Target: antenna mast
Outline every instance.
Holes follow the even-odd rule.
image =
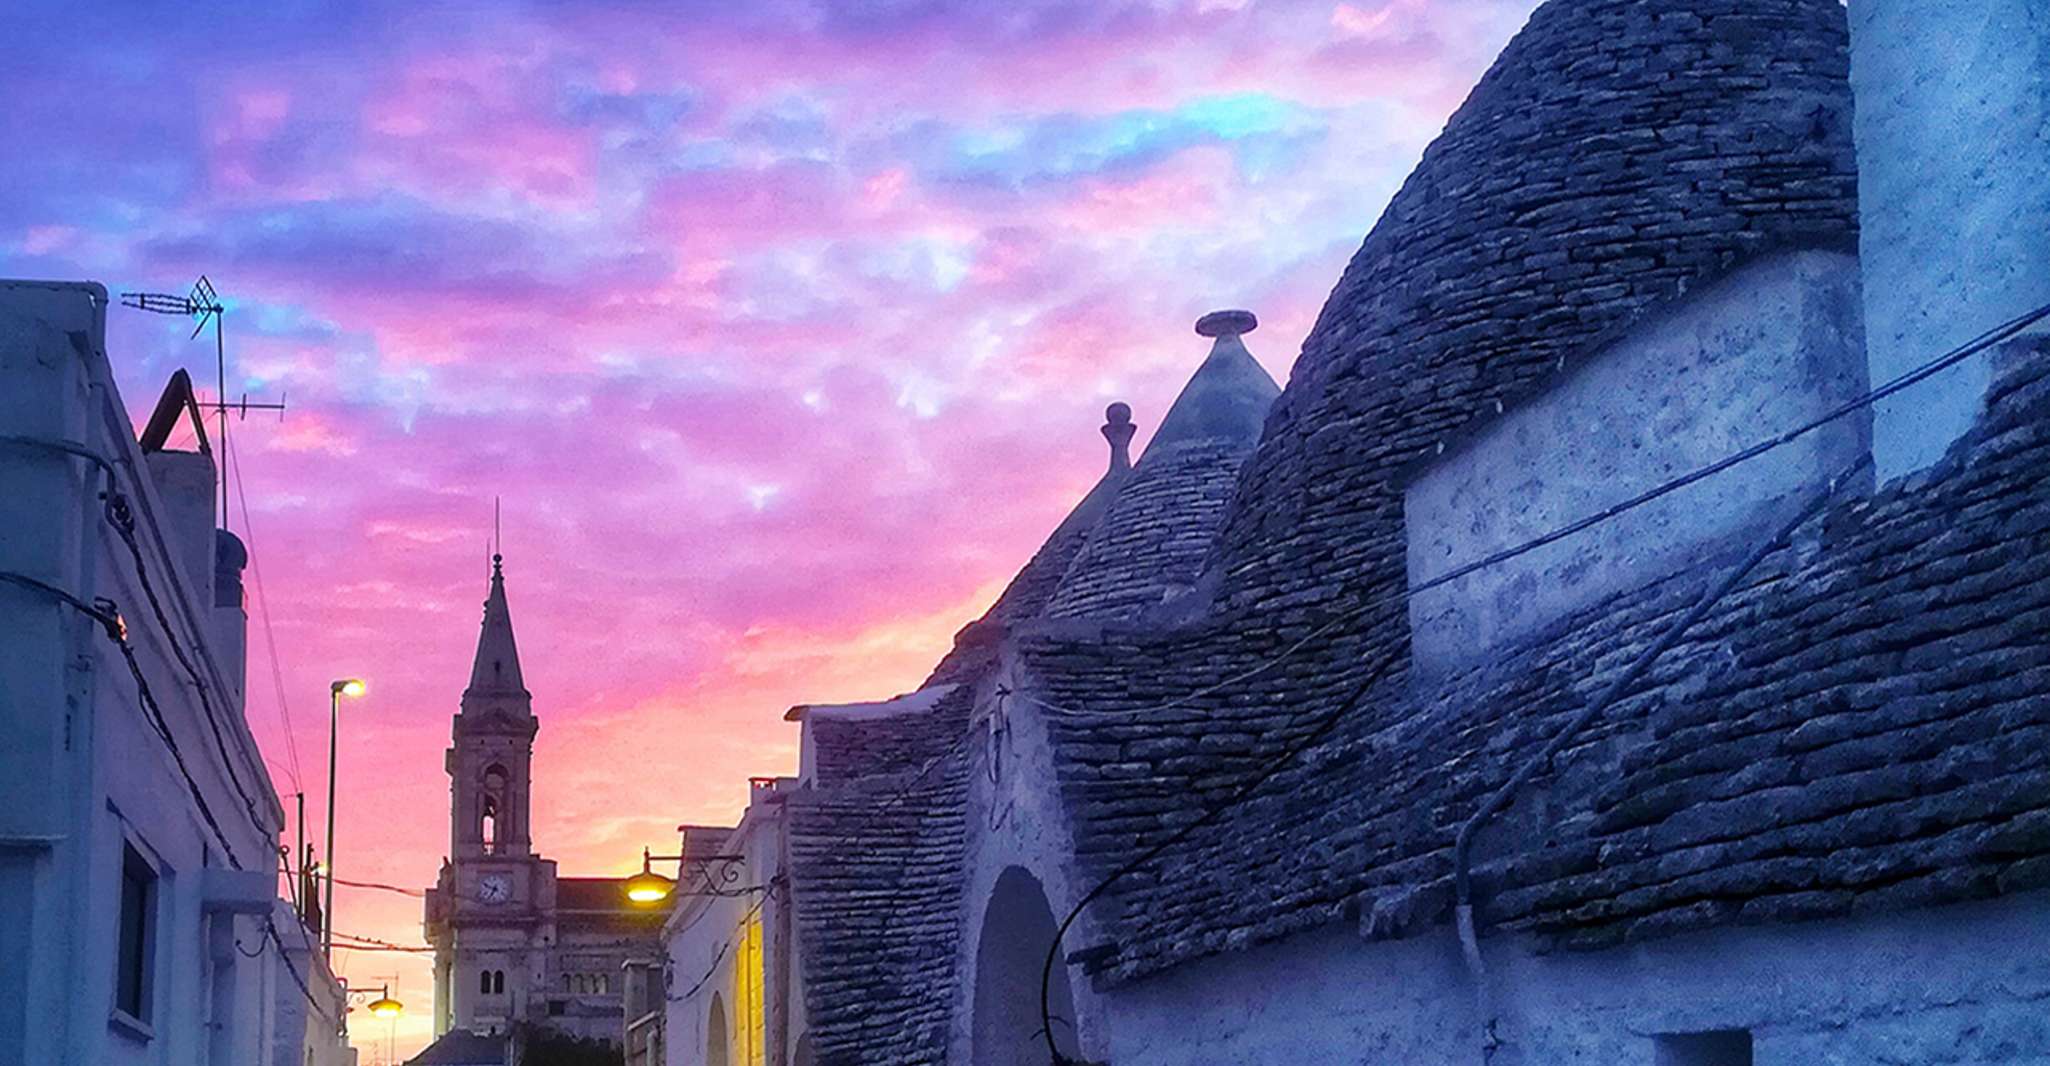
[[[227,400],[223,325],[225,309],[214,286],[205,275],[201,275],[187,295],[134,292],[122,293],[121,303],[126,306],[158,314],[191,316],[197,319],[191,338],[196,338],[211,318],[216,336],[217,388],[215,402],[199,404],[214,409],[218,415],[218,433],[223,452],[219,465],[220,528],[227,529],[229,525],[229,503],[228,480],[230,473],[227,459],[229,410],[237,410],[245,420],[249,410],[277,410],[281,419],[286,406],[282,399],[278,402],[251,402],[245,394],[240,401],[231,403]]]

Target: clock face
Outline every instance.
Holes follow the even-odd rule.
[[[509,875],[500,873],[483,875],[478,879],[477,896],[481,902],[494,904],[508,902],[511,897],[512,883]]]

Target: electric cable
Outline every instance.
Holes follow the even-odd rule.
[[[882,803],[873,808],[851,828],[828,835],[822,849],[828,852],[852,850],[841,846],[856,843],[858,834],[875,820],[900,804],[921,785],[934,768],[950,757],[968,741],[970,735],[965,729],[937,753],[926,760],[915,774]],[[681,1002],[696,994],[717,973],[718,967],[733,938],[781,887],[787,902],[790,891],[787,874],[773,879],[768,884],[749,887],[762,894],[721,941],[714,954],[710,969],[681,997],[664,995],[668,1002]],[[671,938],[679,938],[710,912],[706,911],[695,917]]]
[[[333,934],[339,940],[350,941],[346,946],[360,950],[373,950],[412,953],[433,953],[436,949],[430,945],[404,945],[377,938],[347,933],[337,930]]]
[[[427,893],[423,890],[380,882],[345,879],[337,877],[333,880],[337,886],[378,890],[420,898],[424,898]],[[287,864],[283,870],[290,876],[298,876],[304,871],[291,869]],[[322,880],[327,880],[323,875]]]
[[[291,778],[295,792],[303,792],[302,765],[296,743],[291,712],[276,642],[253,524],[253,517],[246,495],[246,484],[239,458],[231,442],[225,442],[224,449],[233,474],[237,498],[243,514],[245,544],[252,574],[278,710],[291,769]]]
[[[117,646],[137,688],[137,699],[149,724],[166,747],[204,824],[209,828],[230,867],[240,871],[245,868],[184,757],[127,638],[125,623],[114,601],[103,598],[91,604],[62,589],[26,575],[0,571],[0,580],[42,592],[98,622],[107,638]],[[271,914],[266,910],[264,920],[269,938],[280,949],[280,958],[311,1007],[325,1020],[332,1020],[313,994],[286,951]]]
[[[716,976],[719,966],[732,942],[732,935],[729,934],[715,951],[710,966],[704,975],[688,990],[679,996],[665,995],[665,1000],[672,1003],[685,1002],[691,998]],[[737,934],[762,908],[773,892],[764,892],[760,898],[756,900],[734,925],[733,933]]]
[[[1085,908],[1122,878],[1138,870],[1253,793],[1293,761],[1295,757],[1327,736],[1403,658],[1400,654],[1389,654],[1366,675],[1337,707],[1292,744],[1267,763],[1254,777],[1222,800],[1205,809],[1200,816],[1102,879],[1074,905],[1057,927],[1043,964],[1040,985],[1040,1009],[1043,1033],[1055,1066],[1081,1066],[1062,1052],[1055,1043],[1050,999],[1051,977],[1065,934]]]
[[[228,779],[241,800],[251,821],[263,835],[269,835],[271,830],[258,813],[258,803],[243,784],[235,768],[214,702],[208,695],[208,686],[186,653],[158,595],[136,538],[134,518],[126,497],[110,487],[104,513],[127,548],[145,598],[175,660],[191,679],[199,697],[203,712]]]
[[[277,947],[280,960],[310,1006],[323,1021],[339,1026],[342,1020],[329,1014],[313,995],[307,982],[290,956],[277,929],[272,915],[266,911],[264,918],[267,934],[273,945]]]
[[[1719,579],[1707,585],[1685,613],[1662,630],[1647,647],[1510,775],[1458,828],[1453,848],[1455,921],[1463,955],[1476,984],[1477,1011],[1482,1023],[1484,1059],[1490,1059],[1500,1044],[1485,965],[1479,949],[1474,920],[1471,875],[1473,843],[1480,829],[1495,815],[1510,805],[1516,794],[1582,730],[1633,686],[1655,661],[1724,598],[1770,554],[1786,544],[1796,531],[1823,511],[1843,486],[1872,462],[1867,453],[1827,483],[1826,487]]]
[[[2050,317],[2049,303],[1989,329],[1961,345],[1788,430],[1664,482],[1607,508],[1419,583],[1369,599],[1363,604],[1328,618],[1265,662],[1166,702],[1133,708],[1093,709],[1066,707],[1019,692],[1019,698],[1052,713],[1075,717],[1125,718],[1175,709],[1276,668],[1313,641],[1341,625],[1565,539],[1691,485],[1774,450],[1892,396],[2020,333],[2034,323]]]
[[[1063,707],[1020,693],[1020,698],[1058,714],[1081,717],[1124,718],[1169,709],[1267,671],[1340,622],[1411,597],[1556,542],[1775,449],[1900,392],[2020,333],[2023,329],[2050,316],[2049,303],[1997,325],[1957,347],[1798,426],[1666,482],[1601,511],[1398,592],[1370,600],[1366,606],[1326,621],[1261,665],[1157,706],[1093,712]],[[1154,847],[1112,873],[1083,896],[1059,924],[1042,967],[1040,998],[1042,1031],[1055,1066],[1074,1064],[1054,1043],[1050,998],[1051,976],[1064,935],[1083,910],[1116,881],[1144,865],[1240,801],[1337,725],[1400,658],[1394,655],[1377,667],[1353,694],[1313,728],[1303,740],[1285,750],[1250,782]],[[1817,508],[1832,498],[1842,482],[1871,462],[1868,454],[1830,483]],[[1753,557],[1727,580],[1733,582],[1757,564]],[[1806,509],[1773,544],[1813,514]],[[1597,702],[1579,718],[1591,718],[1603,706]],[[1570,735],[1577,720],[1563,732]]]

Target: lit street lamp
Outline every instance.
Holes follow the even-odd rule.
[[[334,922],[334,885],[333,862],[335,822],[335,782],[337,765],[336,754],[338,727],[338,703],[340,696],[361,697],[367,688],[362,680],[351,678],[332,681],[330,695],[330,751],[327,799],[326,855],[323,867],[326,882],[322,918],[322,944],[324,957],[331,962]],[[396,1009],[396,1002],[387,998],[384,1002],[390,1002]]]
[[[675,882],[671,879],[655,873],[651,870],[651,863],[656,857],[652,856],[649,849],[644,848],[643,871],[626,879],[625,892],[631,902],[645,906],[656,904],[668,898],[675,889]],[[683,855],[659,857],[665,861],[683,861]]]
[[[391,995],[389,984],[382,984],[375,991],[376,998],[369,1001],[366,1006],[370,1014],[376,1018],[386,1020],[396,1019],[403,1013],[404,1007],[402,1003]],[[368,996],[373,994],[373,990],[366,987],[361,989],[349,988],[345,979],[342,983],[342,990],[344,1001],[353,996]],[[347,1018],[349,1011],[344,1009],[341,1032],[346,1036],[348,1031]]]
[[[677,892],[679,882],[694,864],[703,879],[703,887],[684,892],[684,896],[733,897],[746,895],[762,890],[762,886],[732,887],[740,878],[746,857],[738,854],[717,854],[694,856],[683,854],[655,856],[644,846],[642,871],[625,879],[623,889],[628,900],[638,906],[651,907],[664,902]],[[678,862],[678,878],[672,879],[651,871],[653,861]]]

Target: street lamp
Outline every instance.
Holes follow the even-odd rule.
[[[637,905],[649,906],[659,903],[669,897],[675,889],[675,881],[651,871],[651,863],[654,858],[645,846],[643,871],[628,878],[625,883],[625,891],[629,900]],[[673,860],[681,862],[683,855],[661,857],[666,861]]]
[[[368,1009],[374,1017],[387,1019],[398,1017],[403,1011],[403,1004],[394,998],[390,997],[387,992],[381,990],[379,998],[371,1001],[368,1005]]]
[[[334,923],[334,889],[333,860],[335,824],[335,782],[337,766],[336,753],[338,729],[338,701],[341,696],[360,697],[366,690],[365,684],[361,679],[349,678],[332,681],[330,691],[330,746],[329,773],[327,785],[327,805],[326,850],[324,867],[326,883],[322,917],[323,957],[332,961],[332,944]]]
[[[404,1007],[402,1002],[390,995],[390,984],[382,984],[375,991],[376,998],[369,1001],[366,1006],[372,1016],[379,1019],[390,1020],[395,1019],[403,1013]],[[342,992],[345,1003],[350,996],[370,996],[373,990],[366,987],[361,989],[350,988],[345,979],[342,983]],[[347,1036],[347,1010],[344,1010],[341,1028],[342,1035]]]
[[[650,908],[676,895],[680,881],[687,877],[703,879],[703,886],[681,893],[693,897],[737,897],[764,890],[762,886],[733,887],[740,878],[746,861],[742,854],[718,854],[688,855],[688,847],[674,855],[652,855],[650,849],[643,847],[643,870],[623,881],[624,894],[632,904]],[[678,877],[673,879],[654,873],[651,868],[654,861],[678,863]]]

